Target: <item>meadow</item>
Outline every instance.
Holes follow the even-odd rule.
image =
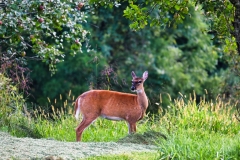
[[[123,121],[111,121],[99,118],[84,131],[82,139],[83,142],[115,142],[124,143],[126,142],[155,145],[159,148],[156,153],[137,153],[117,155],[109,155],[97,157],[89,157],[88,159],[149,159],[220,159],[240,159],[240,138],[239,134],[240,128],[239,122],[236,117],[236,106],[219,95],[214,101],[206,101],[204,97],[197,104],[195,95],[187,97],[181,96],[179,99],[173,100],[166,110],[161,110],[161,102],[153,104],[159,107],[159,113],[154,115],[148,114],[137,125],[137,133],[132,135],[128,135],[128,129],[127,124]],[[61,110],[56,109],[57,100],[49,101],[50,107],[53,111],[52,115],[39,108],[31,111],[25,109],[25,114],[15,112],[16,115],[9,119],[9,125],[0,128],[6,130],[15,136],[20,137],[48,138],[63,141],[71,142],[75,141],[75,129],[81,120],[76,121],[73,115],[73,108],[71,100],[62,100],[61,95],[59,100],[62,104]]]

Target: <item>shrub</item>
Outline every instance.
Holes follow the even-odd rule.
[[[4,74],[0,73],[0,127],[2,130],[6,130],[12,134],[13,135],[20,137],[27,137],[25,136],[36,138],[40,138],[41,136],[38,131],[38,130],[34,129],[35,125],[34,124],[29,122],[29,118],[28,112],[24,111],[25,99],[23,98],[23,94],[19,92],[18,86],[13,84],[12,80],[4,76]]]
[[[15,119],[21,112],[25,101],[24,100],[23,95],[18,93],[18,89],[16,85],[12,85],[12,81],[8,78],[3,75],[5,74],[0,73],[0,127],[6,126],[10,126],[11,120]]]

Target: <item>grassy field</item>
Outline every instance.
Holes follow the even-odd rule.
[[[100,118],[84,131],[82,139],[85,142],[106,142],[113,141],[121,143],[128,142],[144,144],[150,144],[157,145],[159,149],[156,153],[137,153],[118,155],[111,155],[96,157],[89,157],[89,160],[96,159],[124,159],[128,160],[133,159],[220,159],[240,159],[240,123],[235,116],[235,107],[224,101],[219,97],[213,102],[206,102],[203,97],[200,103],[197,104],[195,98],[182,98],[173,101],[165,111],[159,110],[159,114],[155,115],[146,115],[145,118],[138,123],[137,128],[138,133],[133,135],[127,135],[128,129],[126,122],[120,121],[116,122],[103,119]],[[9,130],[11,134],[19,137],[30,136],[37,138],[51,138],[62,141],[75,141],[75,129],[79,122],[74,119],[72,113],[72,105],[65,101],[62,110],[55,110],[54,104],[51,106],[54,111],[53,115],[46,114],[44,111],[39,110],[26,117],[20,116],[11,120],[11,129]]]

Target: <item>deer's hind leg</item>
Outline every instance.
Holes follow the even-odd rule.
[[[94,116],[90,117],[83,117],[82,121],[81,122],[76,129],[76,141],[81,141],[82,132],[95,120],[98,116]]]

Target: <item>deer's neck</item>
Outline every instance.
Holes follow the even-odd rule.
[[[143,112],[145,113],[146,110],[148,106],[148,99],[144,90],[144,89],[137,91],[137,98],[138,102],[141,107]]]

